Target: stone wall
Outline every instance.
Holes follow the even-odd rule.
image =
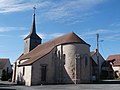
[[[32,69],[32,85],[41,84],[51,84],[55,83],[55,78],[54,80],[55,76],[54,77],[55,73],[54,75],[55,71],[54,69],[56,68],[54,68],[55,64],[54,65],[55,62],[51,59],[53,58],[53,54],[55,51],[55,50],[54,48],[51,52],[40,59],[38,60],[34,63],[33,62]],[[41,80],[41,68],[44,64],[45,65],[47,70],[46,73],[46,82],[42,81]]]
[[[91,78],[91,74],[90,63],[91,65],[90,58],[90,49],[88,45],[82,44],[65,44],[67,45],[63,45],[63,53],[65,56],[65,69],[68,75],[72,81],[72,82],[77,83],[89,82]],[[67,83],[69,83],[69,80],[66,80],[67,76],[65,79],[66,84]],[[85,58],[87,59],[86,64],[88,65],[85,65]]]
[[[34,63],[32,69],[32,83],[33,85],[38,84],[52,84],[69,83],[79,83],[90,82],[91,78],[91,71],[90,64],[91,66],[90,57],[89,58],[90,54],[89,46],[84,44],[67,44],[63,45],[60,45],[55,48],[48,54],[43,57]],[[41,67],[42,65],[46,65],[47,69],[46,75],[46,82],[42,82],[41,79]],[[86,60],[87,65],[85,65],[85,58],[87,61]],[[79,57],[76,57],[76,55],[79,55]],[[76,66],[75,64],[76,62]],[[75,73],[76,71],[76,75]]]

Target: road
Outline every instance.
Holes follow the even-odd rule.
[[[74,85],[76,84],[61,85],[45,85],[31,86],[30,87],[28,86],[16,85],[9,82],[4,82],[0,81],[0,90],[120,90],[120,85],[117,80],[117,85],[114,80],[114,84],[110,81],[105,81],[105,84],[78,84]],[[107,82],[111,83],[113,84],[108,84]]]

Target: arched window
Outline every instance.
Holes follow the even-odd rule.
[[[67,55],[63,54],[64,66],[66,62],[66,61],[65,58],[66,60],[66,56]]]
[[[47,65],[41,65],[41,81],[46,81],[47,73]]]
[[[9,72],[9,68],[7,66],[7,75]]]
[[[85,55],[85,66],[89,65],[88,64],[88,57],[89,56]]]
[[[25,67],[23,67],[23,77],[25,74]]]

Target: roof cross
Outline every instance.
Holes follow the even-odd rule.
[[[35,13],[36,7],[34,5],[33,10],[34,8],[34,15]]]

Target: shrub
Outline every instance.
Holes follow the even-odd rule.
[[[1,79],[2,81],[6,81],[7,79],[7,72],[4,70],[3,69]]]

